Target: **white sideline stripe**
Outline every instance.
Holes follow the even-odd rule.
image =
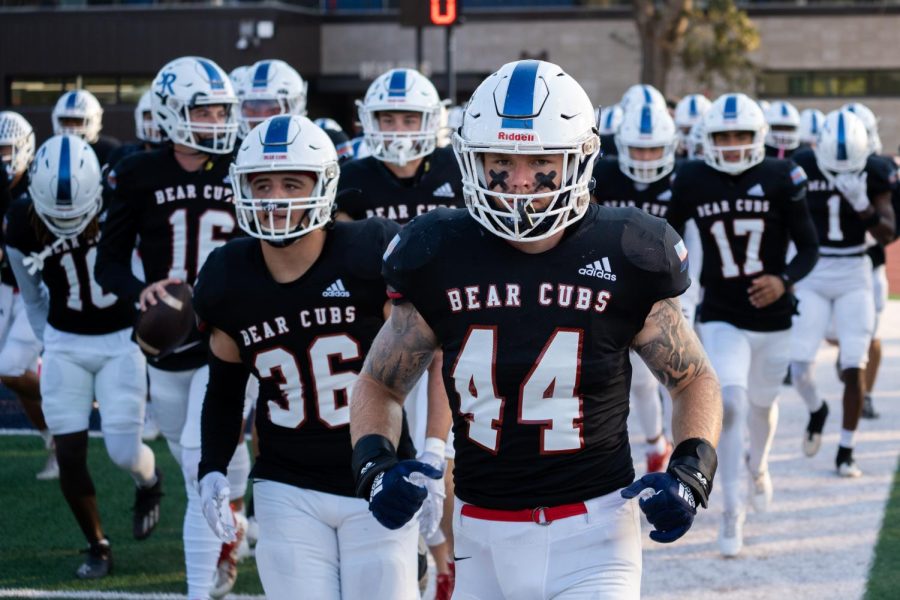
[[[141,593],[89,591],[55,591],[35,589],[18,589],[0,588],[0,598],[45,598],[97,600],[183,600],[188,597],[180,594],[162,593]],[[230,600],[265,600],[263,595],[232,594],[227,595]]]
[[[40,436],[40,434],[37,430],[30,428],[0,428],[0,436]],[[88,433],[90,438],[102,438],[102,431],[89,431]],[[251,435],[249,434],[245,434],[245,439],[250,441]],[[2,588],[0,588],[0,592],[2,592]],[[3,597],[1,593],[0,597]]]

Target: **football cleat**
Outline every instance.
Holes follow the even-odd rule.
[[[853,457],[853,449],[839,446],[836,461],[837,472],[841,477],[850,478],[857,478],[861,476],[862,472],[858,465]]]
[[[162,472],[157,468],[156,473],[157,480],[154,485],[146,488],[137,487],[135,493],[135,500],[133,510],[133,535],[135,539],[142,540],[147,538],[158,524],[160,516],[160,503],[163,495],[162,488]]]
[[[238,555],[240,546],[246,536],[247,526],[247,519],[241,513],[233,511],[236,529],[235,533],[236,539],[232,542],[222,543],[210,596],[215,599],[222,598],[232,590],[237,578],[237,566],[239,559]]]
[[[104,577],[110,573],[112,569],[111,547],[108,539],[103,539],[98,542],[90,545],[88,549],[80,551],[88,555],[84,563],[76,570],[76,576],[80,579],[98,579]]]
[[[647,452],[647,473],[662,472],[666,469],[668,462],[673,450],[673,445],[666,439],[666,447],[664,451],[660,453],[653,451]]]
[[[821,445],[821,440],[823,428],[828,415],[828,404],[823,400],[822,406],[815,412],[810,414],[810,418],[804,434],[802,446],[803,451],[806,456],[811,457],[817,453]]]
[[[724,512],[722,522],[719,530],[718,541],[720,552],[723,557],[730,558],[736,557],[741,551],[743,544],[743,526],[746,515],[742,512]]]
[[[767,470],[757,474],[750,473],[750,503],[757,513],[767,512],[770,507],[773,495],[773,487],[771,477]]]
[[[59,467],[54,449],[50,449],[47,460],[43,469],[36,474],[36,479],[43,481],[59,479]]]
[[[871,419],[878,419],[881,415],[874,408],[872,397],[869,395],[865,395],[864,400],[861,416],[862,418]]]

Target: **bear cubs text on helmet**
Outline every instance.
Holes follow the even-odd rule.
[[[480,84],[467,105],[460,131],[454,135],[453,143],[462,172],[463,194],[468,209],[473,218],[489,231],[504,239],[514,241],[534,241],[548,238],[583,217],[589,203],[593,164],[599,152],[599,138],[596,132],[593,105],[582,87],[556,64],[535,60],[523,60],[506,64]],[[484,153],[527,155],[557,154],[562,156],[561,184],[558,189],[527,194],[517,194],[494,191],[487,181],[484,165]],[[535,200],[549,200],[545,208],[537,210]]]
[[[703,149],[705,162],[719,171],[735,175],[741,173],[763,161],[765,157],[764,140],[768,129],[762,109],[754,100],[741,93],[730,93],[721,96],[714,101],[702,122],[705,143]],[[732,131],[753,133],[752,141],[748,144],[729,146],[715,145],[715,134]],[[738,153],[738,160],[725,160],[725,153]]]
[[[44,142],[37,152],[30,171],[29,194],[33,202],[34,209],[49,231],[61,238],[71,238],[80,234],[100,211],[102,204],[102,190],[100,165],[94,152],[81,137],[73,135],[57,135]]]
[[[230,173],[239,225],[248,235],[277,244],[292,240],[324,226],[331,221],[340,171],[336,150],[328,135],[305,116],[283,115],[269,118],[252,130],[243,142],[230,169]],[[315,185],[309,197],[269,199],[255,198],[251,184],[253,177],[276,172],[296,172],[314,177]],[[276,224],[276,218],[284,217],[283,224]],[[294,216],[299,213],[301,217],[296,224]]]
[[[63,94],[58,100],[51,114],[54,135],[72,134],[81,137],[91,145],[98,140],[102,125],[102,119],[103,111],[99,102],[93,94],[85,90],[74,90]],[[77,124],[63,124],[62,119],[69,119],[81,122]]]
[[[800,111],[800,124],[798,132],[799,142],[803,144],[811,145],[815,144],[825,119],[825,115],[821,110],[811,108]]]
[[[192,148],[208,154],[227,154],[233,151],[238,127],[236,113],[237,98],[229,78],[219,66],[209,59],[197,57],[182,57],[169,62],[159,72],[151,85],[151,102],[154,118],[161,129],[173,143]],[[191,110],[201,106],[225,106],[226,114],[224,122],[192,121]]]
[[[858,174],[865,168],[869,154],[869,142],[864,123],[856,114],[845,109],[840,109],[831,112],[826,116],[814,149],[817,165],[827,179],[832,180],[839,174],[844,173]]]
[[[159,144],[162,140],[162,134],[160,129],[153,118],[151,99],[151,92],[148,90],[143,93],[139,100],[134,112],[136,138],[141,141],[146,143]]]
[[[647,184],[657,181],[671,173],[675,165],[675,154],[678,143],[675,125],[666,107],[654,103],[634,107],[625,113],[624,119],[616,134],[615,139],[620,170],[635,182]],[[629,148],[662,148],[661,158],[650,160],[640,160],[631,157]]]
[[[774,148],[782,148],[786,150],[792,150],[798,148],[800,141],[799,131],[800,125],[800,114],[794,105],[786,101],[777,100],[771,102],[764,112],[765,118],[769,129],[766,136],[765,144]]]
[[[16,112],[8,111],[0,111],[0,146],[10,146],[10,153],[2,153],[2,162],[10,182],[14,179],[16,175],[25,171],[33,159],[35,151],[35,136],[32,128],[26,119]]]
[[[283,115],[306,115],[307,84],[293,67],[281,60],[261,60],[252,65],[244,72],[239,87],[235,88],[240,103],[239,126],[240,137],[246,137],[251,129],[264,121],[268,116]],[[267,116],[253,116],[253,114],[267,114]]]
[[[412,69],[393,69],[376,78],[368,89],[364,99],[356,102],[366,142],[372,156],[381,161],[401,165],[430,154],[435,150],[441,122],[442,103],[434,86],[424,75]],[[421,115],[421,124],[418,131],[381,131],[377,113],[393,111],[412,112]]]

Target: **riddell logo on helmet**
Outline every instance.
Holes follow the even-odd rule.
[[[499,131],[497,135],[497,140],[510,141],[534,141],[537,139],[533,133],[508,133],[503,131]]]

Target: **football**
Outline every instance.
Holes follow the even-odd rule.
[[[167,297],[160,298],[156,304],[148,306],[147,310],[140,313],[134,328],[136,342],[147,357],[158,358],[167,354],[185,342],[195,327],[195,317],[192,305],[192,288],[184,283],[171,283],[166,286]]]

